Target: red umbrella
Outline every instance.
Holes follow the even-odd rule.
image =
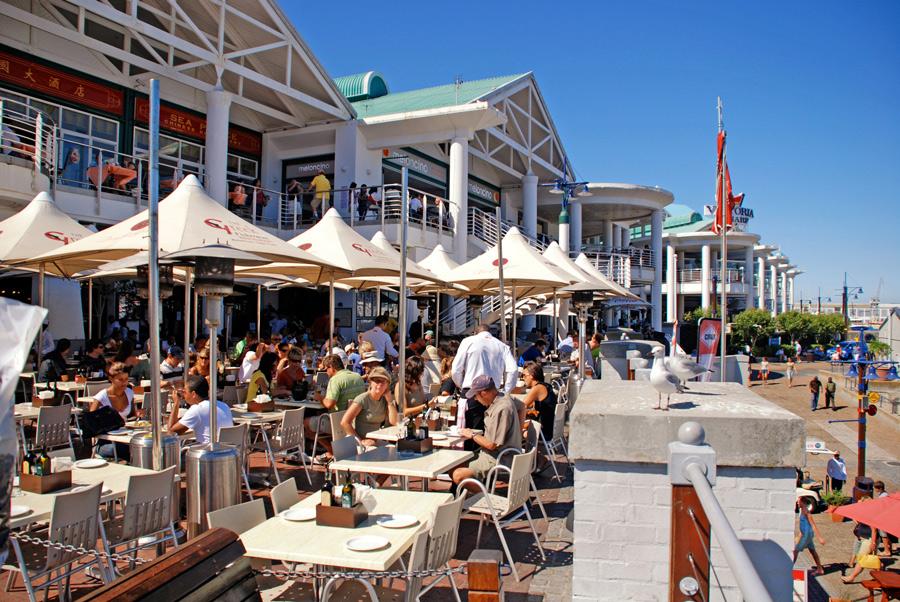
[[[834,513],[867,525],[873,528],[882,530],[896,536],[900,536],[900,493],[894,493],[887,496],[841,506],[835,509]]]

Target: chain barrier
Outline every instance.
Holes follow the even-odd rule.
[[[406,570],[364,571],[308,571],[261,569],[253,569],[254,574],[273,577],[283,580],[303,579],[307,580],[339,578],[354,579],[389,579],[396,578],[401,579],[415,577],[451,576],[455,574],[464,574],[466,570],[466,564],[453,568],[423,569],[410,571]]]
[[[97,558],[101,558],[115,562],[133,562],[138,565],[149,563],[155,561],[152,559],[144,559],[137,556],[133,557],[127,554],[110,553],[94,549],[89,549],[59,542],[55,542],[41,538],[32,536],[22,533],[10,533],[10,537],[22,542],[36,544],[48,549],[54,548],[67,553],[77,553],[83,555],[91,555]]]

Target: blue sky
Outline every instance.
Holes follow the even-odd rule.
[[[767,242],[775,242],[806,272],[796,280],[797,296],[833,295],[848,270],[851,284],[864,287],[867,301],[883,276],[882,302],[900,302],[900,170],[900,2],[889,0],[854,2],[827,0],[815,2],[496,2],[460,0],[450,3],[396,1],[386,5],[350,1],[341,5],[341,12],[311,11],[306,3],[282,2],[283,7],[332,77],[372,69],[382,72],[394,91],[504,74],[533,70],[578,176],[595,181],[618,181],[661,186],[675,193],[676,201],[698,209],[710,201],[714,187],[716,95],[723,96],[729,141],[728,156],[735,190],[747,193],[745,204],[756,211],[751,228]]]

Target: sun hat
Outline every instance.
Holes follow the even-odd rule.
[[[380,363],[384,360],[378,355],[378,353],[374,351],[370,351],[365,353],[360,361],[361,364],[370,363]]]

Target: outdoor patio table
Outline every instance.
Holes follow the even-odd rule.
[[[308,410],[324,410],[324,407],[321,402],[312,399],[304,400],[282,399],[276,398],[273,403],[277,406],[294,409],[299,408],[305,408]]]
[[[86,389],[85,383],[80,383],[73,381],[59,381],[55,383],[55,388],[59,391],[67,393],[78,393]],[[48,383],[44,382],[34,382],[34,389],[41,390],[48,388]]]
[[[405,437],[405,428],[396,426],[391,426],[369,432],[366,436],[367,438],[394,443],[400,439]],[[433,435],[438,435],[440,438],[433,438],[433,446],[443,448],[452,448],[464,440],[458,433],[454,435],[448,430],[444,430],[430,433]],[[472,430],[477,434],[481,434],[482,430]]]
[[[427,491],[430,480],[472,459],[475,455],[469,451],[444,449],[436,450],[426,454],[419,454],[400,452],[393,446],[376,447],[354,457],[331,463],[330,469],[334,471],[345,471],[395,476],[402,477],[403,487],[407,489],[407,478],[412,477],[423,478],[423,491]]]
[[[375,500],[375,506],[369,513],[368,519],[354,529],[320,526],[314,520],[303,522],[293,522],[276,516],[240,535],[247,556],[272,560],[363,570],[388,570],[411,545],[419,528],[428,521],[439,505],[451,499],[450,493],[429,493],[374,489],[370,491]],[[345,548],[345,542],[352,537],[375,535],[386,538],[390,544],[382,550],[367,552],[354,552]],[[417,516],[419,524],[403,529],[391,529],[378,526],[375,522],[380,518],[392,514],[405,514]],[[317,493],[307,497],[294,506],[300,508],[314,508],[320,501]]]
[[[24,527],[36,522],[49,520],[54,498],[59,494],[68,492],[76,487],[93,485],[102,482],[103,486],[100,501],[105,502],[125,497],[129,479],[133,475],[152,474],[152,470],[140,468],[122,464],[110,463],[100,468],[82,469],[73,466],[72,473],[72,488],[65,489],[45,494],[37,494],[25,491],[20,495],[12,497],[12,504],[28,506],[31,510],[28,514],[10,519],[9,528],[17,528]]]

